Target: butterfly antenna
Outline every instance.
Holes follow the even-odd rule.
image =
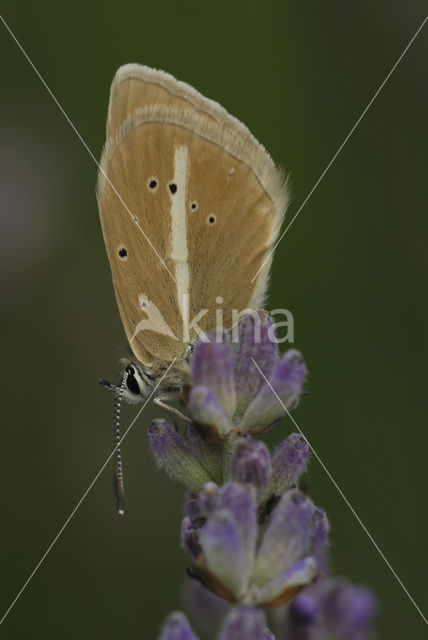
[[[116,497],[116,506],[118,515],[124,516],[124,494],[123,471],[121,453],[120,416],[122,397],[127,373],[125,371],[119,390],[119,392],[114,401],[114,428],[115,450],[116,456],[115,460],[114,481],[114,489]]]

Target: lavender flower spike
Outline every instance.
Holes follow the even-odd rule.
[[[181,531],[181,543],[190,560],[189,575],[194,578],[192,603],[197,615],[202,616],[205,631],[221,640],[274,640],[274,636],[266,626],[264,608],[278,607],[274,620],[278,640],[369,640],[376,605],[369,591],[334,578],[325,578],[328,566],[326,548],[328,543],[329,523],[324,511],[313,504],[309,497],[297,489],[300,477],[306,470],[309,459],[309,445],[301,434],[291,434],[270,453],[266,445],[252,437],[271,429],[299,400],[306,374],[306,367],[300,354],[294,350],[287,351],[281,360],[273,336],[273,322],[266,312],[260,311],[243,316],[238,325],[239,340],[236,345],[225,332],[220,343],[213,338],[196,346],[192,366],[192,378],[188,393],[187,412],[193,421],[179,432],[162,420],[155,420],[149,428],[149,440],[157,465],[188,489]],[[175,611],[166,619],[159,640],[198,640],[184,614]]]
[[[241,317],[238,327],[238,343],[233,345],[225,332],[221,343],[216,342],[214,335],[210,342],[200,342],[195,349],[192,365],[192,388],[189,396],[188,411],[195,424],[207,440],[215,441],[224,440],[233,432],[241,435],[262,433],[273,427],[286,413],[297,405],[302,392],[302,388],[306,375],[306,367],[299,352],[291,349],[280,359],[277,345],[274,338],[272,320],[266,312],[258,311]]]

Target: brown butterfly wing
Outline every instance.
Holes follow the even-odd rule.
[[[139,108],[157,105],[176,107],[181,110],[199,112],[209,122],[231,127],[235,135],[239,132],[246,135],[250,135],[247,127],[228,114],[226,110],[214,101],[206,98],[189,85],[162,71],[136,64],[128,64],[119,68],[112,83],[107,121],[107,140],[114,135],[123,122]]]
[[[126,333],[136,357],[144,364],[171,362],[174,357],[180,358],[196,337],[195,333],[186,334],[187,324],[203,310],[208,310],[198,323],[202,329],[212,329],[216,323],[217,298],[223,298],[224,326],[231,326],[232,311],[258,307],[261,303],[266,286],[270,260],[261,268],[276,240],[286,205],[286,194],[281,176],[268,155],[243,125],[230,116],[222,108],[166,74],[144,68],[139,77],[134,65],[128,65],[122,78],[119,70],[112,87],[108,123],[108,132],[120,126],[107,142],[102,159],[98,191],[100,214],[119,308]],[[183,302],[183,294],[188,294],[188,309]],[[160,314],[154,317],[153,308]]]

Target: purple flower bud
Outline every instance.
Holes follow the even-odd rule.
[[[334,579],[325,580],[324,595],[322,602],[324,615],[326,620],[326,626],[331,633],[339,637],[360,638],[367,637],[369,629],[376,611],[376,603],[374,598],[370,591],[364,587],[351,585],[344,580]]]
[[[233,378],[233,365],[230,341],[226,333],[224,333],[222,342],[199,342],[195,349],[192,365],[192,378],[194,386],[202,386],[208,388],[213,394],[222,408],[227,418],[231,419],[236,407],[236,403],[235,390]]]
[[[269,637],[266,633],[266,626],[265,617],[261,609],[250,606],[239,606],[232,609],[226,617],[223,623],[219,637],[219,640],[262,640]]]
[[[315,621],[319,613],[320,605],[316,598],[303,592],[297,596],[290,604],[289,616],[292,623],[299,627],[311,624]]]
[[[273,321],[265,311],[259,311],[243,316],[240,320],[238,328],[238,341],[234,356],[234,372],[237,401],[237,412],[242,415],[248,405],[258,393],[264,383],[263,377],[253,363],[253,358],[265,376],[269,378],[278,360],[278,348],[276,342],[270,339],[270,332],[273,333]]]
[[[323,553],[327,543],[329,530],[330,528],[328,519],[324,510],[318,507],[315,511],[313,516],[312,527],[311,554],[320,562],[320,570],[324,564],[323,557]]]
[[[233,481],[252,484],[259,492],[263,493],[270,483],[271,479],[271,465],[269,452],[265,444],[260,441],[249,438],[239,440],[237,444],[231,460],[231,467],[230,474]]]
[[[236,524],[241,546],[242,546],[247,566],[251,565],[254,555],[257,536],[257,518],[255,494],[254,490],[250,487],[233,482],[229,482],[219,492],[217,508],[227,511],[232,514]]]
[[[284,354],[283,358],[269,378],[269,384],[265,382],[258,394],[249,405],[240,423],[241,433],[261,433],[276,422],[297,405],[300,397],[307,370],[301,354],[295,350],[289,350]]]
[[[253,579],[257,584],[262,585],[296,563],[302,558],[308,554],[312,531],[312,524],[315,507],[309,498],[296,490],[290,490],[284,494],[272,514],[265,531],[259,548],[253,573]]]
[[[281,495],[288,489],[297,485],[298,479],[306,470],[309,459],[309,446],[302,434],[294,433],[289,436],[275,448],[271,455],[272,473],[272,480],[271,491],[277,495]]]
[[[202,548],[203,558],[199,558],[199,565],[202,570],[208,570],[217,583],[222,585],[224,590],[237,599],[242,598],[247,587],[249,572],[253,562],[257,533],[257,515],[254,491],[239,483],[229,483],[220,490],[208,484],[201,493],[201,502],[205,504],[206,522],[200,527],[199,541]],[[216,593],[220,593],[218,589],[212,588]]]
[[[159,640],[198,640],[197,636],[193,632],[185,615],[179,611],[175,611],[170,614],[166,620],[162,628],[161,635],[159,636]]]
[[[177,432],[163,419],[153,420],[148,430],[149,441],[156,463],[159,468],[164,468],[170,477],[180,482],[190,490],[197,492],[202,488],[204,484],[210,480],[208,475],[195,458],[182,435]]]
[[[238,599],[242,598],[247,582],[249,567],[246,562],[245,551],[242,542],[239,527],[232,513],[225,509],[219,509],[214,512],[200,531],[200,542],[206,561],[207,568],[226,589]]]
[[[329,578],[319,580],[314,587],[297,595],[286,610],[283,629],[281,637],[289,639],[322,640],[329,638],[334,638],[352,640],[368,640],[372,638],[371,629],[376,609],[375,599],[367,588],[349,584],[346,580],[338,578]]]
[[[192,388],[189,397],[188,409],[191,416],[206,440],[215,442],[224,438],[230,433],[231,427],[230,423],[224,412],[224,411],[218,400],[211,390],[205,386],[197,385]]]

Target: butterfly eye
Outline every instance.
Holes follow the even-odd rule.
[[[133,367],[129,366],[126,370],[127,372],[126,385],[128,390],[132,393],[136,395],[140,395],[140,388],[137,380],[135,376],[135,371]]]

